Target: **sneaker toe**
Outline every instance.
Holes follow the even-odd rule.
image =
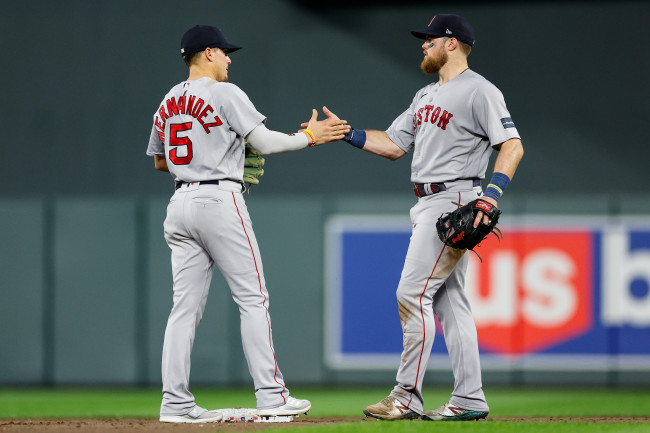
[[[297,415],[304,414],[311,409],[311,402],[308,400],[297,399],[293,397],[288,397],[285,404],[275,408],[263,409],[258,410],[258,416],[292,416]]]

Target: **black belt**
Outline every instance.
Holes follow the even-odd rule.
[[[218,185],[221,180],[225,180],[234,182],[239,183],[242,185],[242,191],[246,189],[245,188],[242,182],[228,179],[222,179],[220,180],[215,180],[197,181],[196,183],[198,183],[204,185],[206,184],[211,185]],[[179,189],[185,182],[185,184],[189,183],[190,184],[195,182],[190,182],[176,181],[175,184],[175,189]]]
[[[443,183],[431,183],[425,184],[419,183],[421,184],[415,184],[414,188],[414,192],[417,197],[423,197],[439,193],[447,190],[447,186]],[[461,180],[472,180],[473,184],[472,187],[481,186],[481,180],[477,178],[473,179],[457,179],[453,181],[448,182],[448,184]]]

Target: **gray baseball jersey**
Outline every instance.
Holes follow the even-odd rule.
[[[411,180],[416,183],[445,183],[446,190],[420,198],[411,211],[413,230],[397,293],[398,309],[403,331],[403,351],[394,389],[391,395],[417,414],[423,414],[422,382],[435,336],[435,316],[439,319],[442,326],[455,380],[450,404],[468,410],[485,412],[489,410],[482,388],[477,333],[470,306],[464,290],[465,275],[468,261],[465,251],[447,247],[438,237],[435,224],[440,215],[458,207],[455,203],[467,203],[481,196],[483,191],[475,179],[484,178],[492,147],[519,136],[507,110],[502,94],[497,88],[477,73],[468,70],[441,86],[436,82],[418,91],[409,108],[396,119],[386,132],[392,141],[405,151],[414,149]]]
[[[255,387],[258,409],[276,408],[285,404],[290,396],[275,357],[269,313],[269,301],[259,249],[242,192],[244,159],[244,137],[266,119],[255,108],[244,92],[234,85],[206,77],[177,84],[168,92],[153,117],[154,124],[147,151],[149,155],[165,155],[169,170],[176,181],[176,191],[170,200],[164,225],[165,238],[171,250],[174,300],[165,333],[162,361],[163,396],[160,416],[185,415],[197,405],[189,387],[191,355],[196,330],[202,318],[215,265],[221,271],[239,308],[244,352]]]
[[[147,154],[163,154],[167,157],[168,168],[176,181],[193,182],[204,180],[228,179],[243,182],[244,151],[244,137],[267,118],[258,112],[245,93],[234,84],[214,81],[206,76],[197,80],[182,82],[172,88],[164,98],[155,114]]]
[[[415,183],[438,183],[458,179],[484,178],[492,147],[519,135],[508,111],[502,94],[493,84],[474,71],[467,70],[441,87],[437,82],[429,85],[417,92],[409,108],[400,115],[386,131],[391,140],[406,152],[414,151],[413,156],[411,181]]]

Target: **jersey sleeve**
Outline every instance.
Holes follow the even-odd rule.
[[[414,110],[416,103],[421,97],[423,90],[422,88],[415,96],[410,106],[402,114],[397,117],[386,131],[389,138],[399,147],[406,152],[410,152],[414,148],[415,140],[414,130],[413,126]]]
[[[165,155],[164,148],[164,144],[158,131],[155,125],[153,125],[146,154],[150,156],[157,155]]]
[[[492,146],[498,145],[512,138],[520,138],[519,134],[508,110],[502,93],[493,84],[488,84],[478,88],[474,98],[472,108],[477,122]]]
[[[236,85],[229,83],[225,83],[223,90],[219,90],[220,94],[218,98],[223,101],[222,108],[225,116],[232,130],[242,137],[246,137],[253,129],[266,120],[265,116],[258,112],[246,94]]]

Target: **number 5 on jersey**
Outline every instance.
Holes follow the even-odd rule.
[[[170,145],[169,159],[176,165],[186,165],[190,163],[193,157],[192,142],[190,138],[186,136],[182,137],[177,136],[179,132],[188,131],[192,129],[192,122],[186,122],[184,123],[170,124],[170,128],[169,147]],[[186,156],[182,157],[177,156],[178,146],[186,146],[187,148]]]

